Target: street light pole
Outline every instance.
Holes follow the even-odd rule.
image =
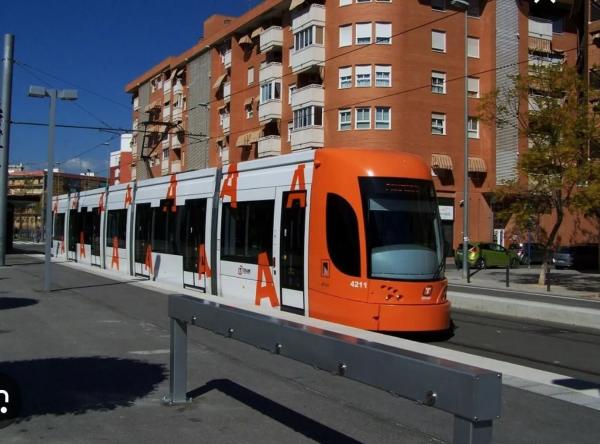
[[[50,97],[49,121],[48,126],[49,130],[48,135],[48,161],[46,187],[45,210],[45,256],[44,279],[44,285],[43,290],[49,293],[51,285],[51,258],[52,236],[53,219],[52,214],[53,180],[54,156],[56,103],[57,98],[64,100],[77,100],[77,90],[64,90],[48,89],[38,86],[30,86],[29,91],[29,96],[39,98]]]
[[[464,44],[465,48],[464,63],[464,137],[463,164],[463,238],[462,279],[468,278],[468,262],[467,257],[468,253],[469,231],[469,186],[468,163],[468,16],[469,0],[451,0],[451,5],[464,8],[464,27],[465,31]]]

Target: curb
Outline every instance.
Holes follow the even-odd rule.
[[[453,308],[457,309],[481,312],[530,320],[550,322],[568,326],[574,326],[600,330],[600,310],[581,307],[575,307],[559,304],[551,304],[533,301],[522,301],[511,298],[506,298],[494,296],[482,296],[448,290],[448,298],[451,302]]]

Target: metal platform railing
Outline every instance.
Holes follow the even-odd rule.
[[[170,335],[170,395],[164,399],[171,404],[187,402],[187,324],[214,332],[330,372],[335,372],[343,376],[444,411],[454,415],[454,443],[491,443],[493,420],[500,416],[502,379],[499,373],[470,366],[360,338],[310,325],[314,320],[299,317],[297,322],[278,317],[276,313],[267,315],[237,307],[190,296],[172,295],[169,299]]]

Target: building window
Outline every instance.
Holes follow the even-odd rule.
[[[322,126],[322,112],[323,108],[319,106],[309,106],[295,111],[294,112],[293,120],[294,124],[294,129],[298,129],[311,126]]]
[[[368,107],[361,107],[355,109],[355,129],[370,129],[371,124],[370,117],[370,113],[371,109]]]
[[[293,131],[294,126],[293,122],[289,122],[288,125],[287,143],[291,143],[291,135]]]
[[[352,45],[352,25],[345,25],[339,27],[339,47],[349,46]]]
[[[391,108],[389,107],[376,107],[375,122],[375,129],[391,129],[391,118],[390,120]]]
[[[295,50],[297,51],[311,45],[315,44],[323,44],[323,27],[317,26],[311,26],[304,29],[295,34]]]
[[[254,82],[254,67],[249,67],[247,73],[247,84],[250,85]]]
[[[446,8],[446,1],[444,0],[431,0],[431,8],[434,10],[444,11]]]
[[[291,104],[292,95],[295,90],[297,89],[296,84],[291,84],[293,85],[289,85],[288,90],[288,104]]]
[[[351,110],[349,109],[340,109],[339,112],[339,124],[338,128],[340,131],[349,130],[351,129]]]
[[[431,113],[431,133],[437,135],[446,135],[446,115],[441,113]]]
[[[370,44],[372,35],[372,23],[356,23],[356,44],[360,45],[365,44]]]
[[[352,4],[352,0],[340,0],[339,5],[340,6],[346,6]]]
[[[433,51],[442,52],[446,52],[446,35],[445,31],[442,31],[432,30],[432,49]]]
[[[168,161],[169,157],[169,149],[167,148],[162,150],[162,157],[163,161]]]
[[[261,97],[260,102],[263,103],[267,102],[271,100],[276,100],[280,99],[281,87],[281,81],[274,81],[261,85]]]
[[[478,118],[474,117],[469,117],[468,119],[468,123],[467,127],[468,137],[471,138],[478,139],[479,137],[479,122]]]
[[[391,87],[391,65],[375,65],[375,87]]]
[[[468,97],[473,98],[478,98],[480,97],[479,92],[480,91],[479,86],[479,78],[473,77],[468,77],[468,82],[467,80],[468,85],[467,90],[468,88]]]
[[[375,44],[391,44],[392,32],[392,23],[383,23],[379,22],[375,24]]]
[[[251,102],[250,104],[249,104],[245,106],[246,114],[246,118],[249,119],[253,117],[253,107]]]
[[[468,57],[475,58],[479,58],[479,38],[473,37],[468,37]]]
[[[341,89],[346,88],[350,88],[352,85],[352,67],[343,67],[339,68],[339,88]]]
[[[432,71],[431,84],[431,89],[433,93],[442,94],[446,94],[446,73],[436,71]]]
[[[356,3],[367,3],[371,2],[371,0],[356,0]]]
[[[468,15],[472,17],[479,17],[480,15],[480,0],[470,0],[469,3],[468,11]]]
[[[355,67],[356,79],[356,87],[371,87],[371,65],[358,65]]]

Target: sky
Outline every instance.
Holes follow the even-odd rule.
[[[167,57],[180,54],[192,46],[201,38],[204,20],[214,14],[238,16],[258,4],[261,0],[180,0],[176,1],[136,0],[4,0],[0,9],[0,53],[4,47],[4,34],[13,34],[15,38],[11,121],[16,122],[34,122],[48,124],[49,99],[30,98],[27,94],[30,84],[59,89],[78,89],[78,101],[57,101],[56,124],[118,128],[131,128],[131,96],[124,92],[125,85]],[[119,150],[119,136],[107,131],[56,128],[55,159],[61,170],[78,173],[89,169],[102,176],[107,175],[109,152]],[[12,123],[10,135],[10,164],[23,163],[27,170],[47,168],[48,126],[34,126]]]

